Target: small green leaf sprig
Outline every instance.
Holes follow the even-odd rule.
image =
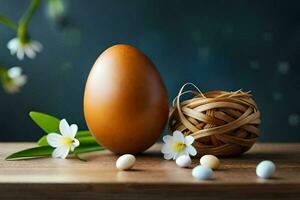
[[[16,160],[22,160],[27,159],[47,157],[51,157],[54,150],[54,148],[48,144],[47,135],[45,135],[39,139],[37,143],[37,147],[26,149],[12,154],[5,158],[7,160],[11,161]],[[77,132],[76,137],[80,144],[79,146],[75,148],[73,152],[71,152],[76,158],[82,161],[85,161],[78,156],[78,154],[84,153],[104,150],[105,148],[98,144],[94,138],[88,130],[81,130]],[[55,133],[59,133],[59,128],[60,120],[53,116],[44,113],[38,112],[33,112],[33,111],[28,114],[34,122],[47,134],[55,132]]]
[[[29,5],[25,12],[19,20],[18,22],[13,20],[6,16],[0,13],[0,25],[3,25],[13,31],[15,35],[15,37],[8,41],[7,45],[6,45],[11,55],[15,55],[19,60],[23,60],[26,55],[29,58],[34,59],[37,53],[41,52],[43,47],[41,43],[37,41],[32,39],[29,35],[28,30],[29,24],[31,20],[40,6],[42,0],[31,0]],[[11,68],[0,66],[0,82],[2,85],[5,92],[10,94],[14,94],[20,91],[23,85],[25,85],[27,81],[26,75],[22,74],[22,68],[19,66],[12,66]]]
[[[29,23],[39,7],[41,3],[41,0],[30,0],[30,4],[24,14],[18,22],[16,22],[13,20],[3,15],[0,15],[0,24],[1,24],[11,29],[16,35],[16,37],[12,39],[7,43],[7,47],[10,51],[11,55],[16,55],[19,60],[24,60],[22,59],[26,56],[32,59],[34,59],[35,58],[37,53],[41,52],[42,48],[42,44],[37,41],[32,39],[29,35],[28,30]]]

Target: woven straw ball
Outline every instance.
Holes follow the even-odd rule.
[[[195,140],[193,144],[197,151],[197,156],[201,156],[206,154],[210,154],[223,157],[240,155],[250,149],[257,139],[259,135],[260,113],[255,102],[251,97],[250,93],[239,90],[234,92],[218,91],[214,91],[203,93],[192,83],[188,83],[183,85],[174,101],[170,110],[169,121],[169,130],[171,133],[177,130],[181,131],[185,136],[189,135],[193,136]],[[181,101],[182,96],[188,93],[192,94],[192,98]],[[190,90],[184,91],[185,87],[189,85],[193,86],[197,90]]]

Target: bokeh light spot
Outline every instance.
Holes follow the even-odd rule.
[[[288,62],[279,62],[277,68],[279,73],[284,74],[288,74],[290,69],[290,66]]]
[[[300,122],[300,118],[298,114],[290,114],[288,120],[290,126],[298,126]]]
[[[279,92],[274,92],[273,95],[273,100],[276,101],[281,101],[283,98],[283,94]]]
[[[251,69],[255,70],[259,70],[260,68],[259,62],[255,60],[254,61],[250,61],[249,65]]]
[[[198,50],[198,54],[200,58],[205,59],[207,59],[210,55],[210,48],[206,47],[200,47]]]
[[[68,27],[66,28],[65,28],[63,32],[64,34],[64,41],[66,45],[74,47],[80,46],[82,38],[82,34],[80,30],[78,28],[72,27]]]
[[[64,61],[61,66],[61,70],[64,72],[68,72],[72,70],[73,68],[73,63],[70,61]]]
[[[264,32],[262,36],[265,41],[269,41],[268,42],[273,40],[273,36],[272,33],[268,32],[265,32],[265,34]]]

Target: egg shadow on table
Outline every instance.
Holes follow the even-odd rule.
[[[197,182],[205,182],[203,183],[208,182],[212,182],[218,180],[217,178],[213,177],[203,180],[199,180],[195,178],[193,179]]]
[[[270,181],[280,180],[284,180],[284,178],[276,176],[272,177],[265,179],[257,177],[257,182],[262,183],[264,183]]]
[[[143,172],[147,171],[147,170],[136,168],[132,168],[134,169],[126,170],[124,171],[129,172],[136,172],[134,173],[139,172]]]
[[[284,180],[284,178],[276,176],[269,178],[269,180]],[[276,173],[276,172],[275,171],[275,173]]]
[[[163,160],[163,154],[160,152],[145,152],[141,153],[133,154],[136,156],[151,157],[161,157]]]
[[[231,169],[221,168],[217,168],[219,169],[214,169],[213,172],[220,172],[229,171]]]

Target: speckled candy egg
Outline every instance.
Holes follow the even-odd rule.
[[[275,164],[272,161],[266,160],[261,162],[257,165],[256,169],[256,173],[258,177],[266,179],[270,178],[275,172],[276,168]]]
[[[204,180],[209,179],[212,175],[213,171],[209,168],[205,166],[198,165],[198,166],[193,169],[192,172],[192,176],[197,179],[200,180]]]
[[[167,91],[159,74],[154,65],[147,56],[137,49],[128,45],[116,45],[107,49],[99,56],[89,74],[84,93],[84,115],[89,129],[98,142],[111,151],[122,154],[129,153],[138,153],[144,151],[156,142],[159,138],[163,130],[168,118],[168,104]]]

